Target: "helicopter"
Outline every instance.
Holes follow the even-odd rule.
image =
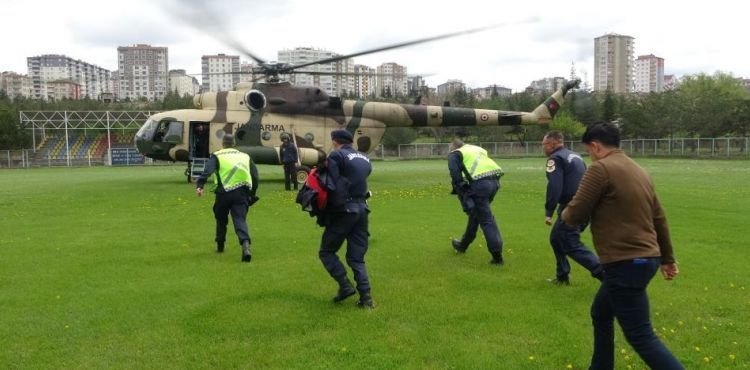
[[[353,134],[355,150],[368,154],[379,145],[386,129],[390,127],[505,126],[550,123],[561,106],[568,91],[578,86],[580,80],[570,81],[531,112],[506,111],[444,106],[379,102],[360,100],[344,100],[336,96],[330,96],[321,88],[313,86],[295,86],[280,77],[297,73],[334,75],[351,74],[346,72],[316,72],[303,70],[308,66],[330,63],[358,56],[485,30],[492,26],[431,37],[296,65],[276,62],[267,62],[247,51],[241,51],[258,63],[251,73],[260,77],[248,82],[236,84],[234,91],[208,92],[197,94],[193,100],[196,109],[186,109],[161,112],[150,116],[134,136],[135,147],[144,156],[159,160],[188,162],[185,173],[188,182],[198,175],[210,153],[220,149],[223,135],[234,134],[237,149],[250,155],[254,163],[281,165],[279,148],[285,135],[298,147],[299,160],[296,173],[298,182],[303,183],[312,167],[321,164],[332,148],[329,132],[343,128]]]

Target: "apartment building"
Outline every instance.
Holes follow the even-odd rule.
[[[50,96],[46,84],[51,81],[66,80],[72,81],[80,86],[80,97],[87,97],[91,99],[99,99],[102,93],[109,92],[109,80],[111,76],[111,72],[105,69],[89,63],[62,55],[52,54],[48,54],[39,56],[27,58],[28,75],[31,80],[31,97],[37,99],[48,99]]]
[[[377,85],[376,96],[381,96],[390,92],[391,96],[408,96],[408,90],[407,67],[391,62],[388,63],[384,63],[377,67]]]
[[[466,85],[460,80],[455,79],[451,79],[444,83],[437,86],[437,94],[442,97],[448,97],[453,95],[459,91],[466,91]]]
[[[536,94],[548,94],[557,90],[564,86],[567,81],[564,77],[548,77],[533,81],[532,81],[529,87],[527,87],[526,91]]]
[[[26,75],[6,71],[1,73],[0,74],[0,90],[2,91],[12,100],[18,97],[28,98],[32,96],[31,79]]]
[[[139,100],[144,98],[153,101],[162,100],[169,89],[168,68],[168,47],[156,47],[145,44],[137,44],[129,47],[118,47],[118,90],[117,94],[119,99]]]
[[[201,59],[202,85],[202,91],[213,91],[213,92],[234,90],[236,84],[240,82],[240,57],[236,55],[216,54],[218,55],[204,55]]]
[[[295,65],[299,65],[339,56],[337,53],[327,50],[308,47],[298,47],[293,49],[286,49],[279,51],[277,56],[279,62]],[[287,76],[288,80],[293,84],[299,86],[315,86],[319,87],[330,95],[339,95],[337,80],[331,75],[316,75],[301,73],[296,73]],[[321,64],[311,65],[303,68],[302,71],[306,71],[328,73],[333,73],[342,68],[334,63]]]
[[[644,93],[664,91],[664,59],[651,54],[647,55],[640,55],[635,61],[635,91]]]
[[[354,94],[358,97],[364,99],[376,96],[376,89],[377,81],[375,76],[377,72],[376,69],[365,65],[355,64],[354,69],[355,76],[354,81]]]
[[[476,98],[481,100],[484,99],[489,99],[493,97],[493,93],[500,97],[510,96],[512,93],[512,89],[501,86],[496,85],[492,85],[486,87],[473,89],[472,92]]]
[[[633,72],[634,38],[630,36],[609,33],[594,39],[595,46],[594,57],[594,91],[610,91],[616,93],[632,92],[634,88]]]
[[[169,91],[177,93],[180,96],[188,95],[193,96],[199,93],[201,87],[196,78],[192,76],[187,75],[185,69],[169,70]]]

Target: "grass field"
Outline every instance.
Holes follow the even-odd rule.
[[[502,189],[493,206],[505,240],[505,267],[489,266],[489,257],[481,235],[465,255],[454,255],[448,239],[461,234],[465,219],[455,198],[449,195],[446,161],[375,162],[371,179],[371,245],[367,259],[377,309],[368,312],[354,307],[354,298],[338,306],[329,302],[336,288],[316,256],[322,230],[293,203],[294,192],[284,192],[280,167],[261,166],[260,201],[248,215],[254,250],[253,263],[244,265],[231,227],[225,254],[214,253],[212,197],[195,198],[193,186],[183,182],[183,166],[12,170],[0,170],[0,368],[249,368],[586,369],[591,352],[591,328],[588,310],[598,284],[575,264],[570,287],[553,287],[544,281],[555,273],[543,211],[545,182],[543,158],[498,160],[506,172]],[[656,277],[649,288],[654,326],[661,337],[688,369],[750,368],[750,288],[749,259],[750,163],[745,161],[638,159],[653,176],[668,216],[681,273],[674,283]],[[645,369],[617,329],[617,369]]]

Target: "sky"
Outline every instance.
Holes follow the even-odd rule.
[[[470,87],[483,87],[495,84],[520,92],[534,80],[554,76],[569,77],[573,63],[578,75],[593,86],[594,38],[610,32],[635,37],[635,56],[652,54],[665,59],[665,74],[683,75],[721,71],[750,79],[750,50],[746,42],[745,12],[740,2],[723,0],[695,3],[634,0],[620,3],[595,1],[496,1],[476,0],[419,2],[398,0],[349,1],[329,0],[129,0],[124,2],[37,0],[33,1],[6,1],[0,8],[1,45],[0,70],[27,74],[26,57],[48,54],[63,54],[113,71],[117,69],[117,47],[144,44],[168,47],[169,69],[184,69],[189,73],[200,73],[201,56],[221,53],[236,55],[248,61],[245,51],[268,61],[276,60],[278,50],[311,47],[347,54],[403,42],[490,25],[497,26],[487,31],[353,58],[355,63],[376,66],[389,61],[405,65],[409,75],[426,75],[427,84],[434,87],[451,79],[461,80]]]

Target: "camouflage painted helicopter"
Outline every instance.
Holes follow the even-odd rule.
[[[504,111],[443,106],[432,106],[348,100],[329,95],[318,87],[294,86],[278,77],[295,73],[316,73],[299,69],[313,65],[329,63],[366,54],[479,31],[487,28],[481,28],[412,41],[347,55],[296,65],[264,61],[248,52],[243,52],[259,64],[252,73],[262,76],[265,82],[246,82],[238,84],[234,91],[201,93],[193,98],[196,109],[177,110],[158,113],[148,119],[135,136],[135,146],[140,153],[153,159],[188,162],[187,179],[191,180],[190,163],[208,156],[212,152],[221,148],[222,137],[226,134],[235,134],[237,149],[247,153],[259,164],[281,164],[279,153],[282,135],[289,135],[299,150],[298,181],[304,181],[311,166],[321,163],[331,149],[330,131],[344,128],[353,134],[356,149],[367,154],[377,148],[387,127],[507,126],[526,124],[546,124],[551,121],[560,107],[568,90],[577,87],[579,81],[572,81],[551,96],[531,112]]]

